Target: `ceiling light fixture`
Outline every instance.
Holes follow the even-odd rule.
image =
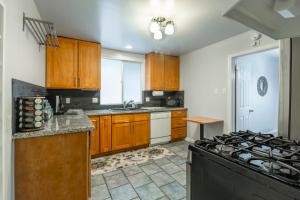
[[[152,21],[150,25],[150,31],[151,33],[155,33],[159,31],[160,31],[160,26],[158,22],[153,20]]]
[[[154,37],[155,40],[159,40],[162,39],[162,33],[159,29],[159,31],[155,32],[153,37]]]
[[[134,48],[130,45],[126,45],[125,48],[127,49],[131,49]]]
[[[174,22],[172,21],[168,21],[166,24],[165,30],[165,34],[168,35],[173,35],[175,30],[174,29]]]
[[[153,35],[154,39],[158,40],[162,39],[163,35],[162,33],[164,32],[165,35],[173,35],[175,31],[174,23],[172,20],[168,20],[164,17],[154,17],[156,18],[152,18],[150,25],[150,32],[154,34]]]

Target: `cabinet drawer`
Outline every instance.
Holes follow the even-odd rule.
[[[117,115],[113,115],[112,118],[112,123],[123,123],[137,121],[146,121],[150,120],[150,114],[148,113],[144,113],[140,114],[131,114]]]
[[[174,118],[174,116],[171,120],[171,127],[174,128],[182,127],[186,127],[187,124],[186,119],[185,121],[183,117],[178,117]]]
[[[181,127],[179,128],[173,128],[172,131],[172,139],[174,139],[185,138],[187,133],[187,128],[185,127]]]
[[[127,123],[132,121],[132,115],[128,114],[123,114],[125,115],[113,115],[112,118],[112,123],[124,123],[128,122]]]
[[[175,111],[172,111],[172,118],[175,117],[186,117],[187,115],[187,111],[185,110],[179,110]]]
[[[132,120],[135,121],[146,121],[150,120],[150,113],[144,113],[142,114],[134,114]]]

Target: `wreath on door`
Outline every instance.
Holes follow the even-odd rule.
[[[265,76],[261,76],[261,78],[260,76],[257,82],[257,90],[259,95],[261,96],[265,96],[268,90],[268,82]]]

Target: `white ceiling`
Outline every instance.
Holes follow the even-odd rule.
[[[248,30],[246,27],[223,17],[222,14],[237,1],[235,0],[35,0],[40,13],[43,19],[54,22],[56,28],[59,35],[86,40],[101,42],[103,47],[140,53],[147,53],[153,51],[169,54],[180,55],[222,40],[233,36]],[[172,36],[168,36],[159,41],[155,41],[148,30],[151,18],[157,16],[164,16],[173,19],[175,23],[175,34]],[[125,45],[130,45],[134,48],[130,50],[125,49]]]

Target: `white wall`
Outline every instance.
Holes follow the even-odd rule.
[[[3,158],[3,154],[2,135],[4,131],[3,126],[3,116],[4,118],[3,111],[3,71],[3,43],[2,36],[3,38],[4,18],[4,9],[3,5],[0,5],[0,33],[1,37],[0,42],[0,159],[2,162]],[[0,182],[0,197],[2,197],[3,192],[2,181],[1,181]],[[3,176],[2,165],[0,165],[0,180],[1,180]]]
[[[230,121],[227,117],[226,109],[227,107],[227,103],[228,79],[231,77],[228,73],[228,60],[230,55],[235,54],[257,48],[259,47],[251,47],[251,37],[253,33],[250,31],[236,36],[186,54],[180,57],[181,75],[181,89],[185,91],[185,105],[188,109],[188,116],[204,116],[216,118],[224,120],[224,125],[213,125],[205,126],[205,135],[210,137],[227,131],[229,126]],[[199,139],[199,126],[192,124],[188,124],[188,135],[189,139]],[[264,35],[261,40],[261,46],[275,44],[279,42],[265,36]]]
[[[243,63],[248,63],[246,69],[250,75],[251,80],[249,85],[250,93],[249,97],[250,107],[255,112],[250,113],[249,120],[249,129],[254,132],[271,133],[277,134],[278,128],[278,121],[279,99],[279,49],[271,50],[266,52],[262,52],[255,54],[248,55],[236,58]],[[265,96],[260,96],[257,91],[257,82],[260,76],[265,76],[268,82],[268,88],[267,92]],[[271,52],[271,55],[267,54]]]
[[[23,25],[23,11],[28,16],[37,18],[41,18],[33,0],[0,0],[0,2],[4,4],[5,8],[4,45],[4,108],[5,123],[4,125],[5,131],[2,136],[3,138],[3,163],[2,161],[3,169],[3,199],[8,200],[13,199],[12,190],[13,178],[11,173],[13,169],[12,161],[12,157],[11,123],[12,113],[11,109],[12,105],[12,94],[11,90],[12,82],[12,78],[18,79],[42,86],[45,84],[45,54],[44,49],[39,50],[39,47],[33,37],[27,30],[24,33],[22,29]]]

